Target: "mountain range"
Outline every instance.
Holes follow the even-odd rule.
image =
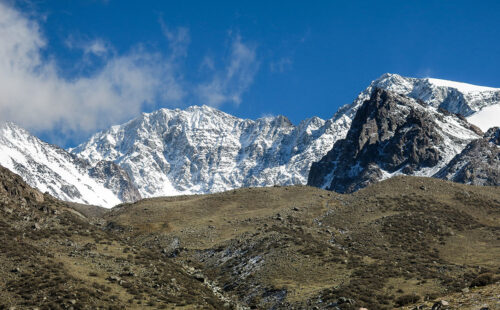
[[[161,109],[151,113],[145,113],[125,124],[113,126],[92,136],[89,140],[74,148],[66,150],[44,142],[10,122],[0,127],[0,164],[20,175],[31,185],[64,200],[110,207],[122,202],[128,202],[148,197],[219,192],[239,187],[308,184],[343,192],[356,190],[372,182],[398,174],[433,176],[465,183],[498,185],[499,166],[484,164],[478,158],[479,153],[491,163],[498,163],[498,145],[493,137],[499,133],[490,127],[499,126],[500,118],[491,117],[500,113],[500,89],[490,88],[443,80],[408,78],[395,74],[385,74],[368,86],[351,104],[343,106],[328,120],[312,117],[294,125],[284,116],[268,117],[255,120],[241,119],[207,106],[195,106],[182,110]]]

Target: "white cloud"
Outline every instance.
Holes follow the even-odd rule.
[[[37,22],[28,18],[0,1],[0,121],[13,121],[32,130],[51,130],[56,126],[69,133],[79,133],[83,135],[104,127],[127,120],[139,114],[144,106],[158,102],[166,103],[181,100],[185,93],[173,72],[172,63],[164,59],[160,54],[150,53],[138,47],[125,55],[114,55],[107,59],[103,67],[92,75],[68,80],[59,75],[57,66],[52,60],[43,58],[42,53],[46,45],[46,41]],[[105,55],[109,50],[109,46],[102,41],[96,39],[83,48],[85,53],[91,53],[95,55]]]
[[[238,105],[241,103],[243,94],[252,84],[259,67],[259,63],[256,56],[256,47],[243,43],[240,36],[236,36],[231,43],[230,55],[225,68],[221,71],[217,71],[209,82],[203,83],[197,87],[197,93],[202,103],[213,106],[219,106],[224,103],[229,102]]]
[[[100,129],[126,121],[139,115],[146,107],[177,106],[187,102],[219,106],[224,103],[240,104],[244,93],[252,84],[259,65],[256,54],[256,47],[242,42],[241,36],[232,36],[228,58],[223,60],[223,67],[217,68],[215,60],[207,55],[200,66],[206,68],[209,78],[198,83],[187,83],[181,74],[182,62],[187,55],[187,50],[190,43],[189,29],[182,27],[170,29],[160,20],[163,32],[169,43],[169,50],[163,53],[149,51],[139,45],[125,54],[118,54],[111,44],[99,38],[90,40],[69,38],[66,43],[68,48],[83,50],[82,59],[76,59],[76,65],[95,65],[90,56],[100,57],[97,68],[91,66],[91,73],[85,71],[84,75],[68,78],[61,75],[61,70],[51,56],[47,57],[46,40],[36,20],[23,14],[0,0],[0,121],[12,121],[32,131],[50,133],[57,130],[57,136],[53,138],[63,143],[65,139],[77,141]]]
[[[108,53],[110,48],[109,47],[105,42],[99,39],[98,39],[91,42],[87,45],[84,48],[85,55],[86,54],[93,54],[97,56],[104,56]]]

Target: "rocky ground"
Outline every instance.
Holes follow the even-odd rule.
[[[470,288],[465,288],[460,292],[450,294],[446,296],[442,296],[439,301],[431,301],[421,302],[404,307],[404,309],[432,309],[433,305],[435,307],[441,305],[441,309],[456,309],[471,310],[480,309],[485,310],[490,309],[500,309],[500,285],[498,282],[493,284],[485,286]]]
[[[124,204],[107,211],[86,205],[69,205],[30,188],[18,177],[5,169],[0,169],[0,188],[0,309],[115,309],[173,308],[254,309],[388,309],[403,307],[407,309],[429,309],[437,302],[444,301],[440,309],[497,309],[499,300],[500,250],[500,188],[463,185],[430,178],[398,177],[381,182],[349,195],[342,195],[306,186],[255,188],[240,189],[217,194],[147,199],[131,204]]]

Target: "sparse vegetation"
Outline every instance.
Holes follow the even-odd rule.
[[[77,210],[85,210],[86,216],[65,203],[34,191],[17,178],[2,170],[0,192],[0,260],[0,297],[0,309],[9,307],[51,309],[102,307],[110,309],[146,308],[155,309],[200,306],[219,310],[227,302],[229,308],[241,305],[260,309],[323,308],[335,304],[342,309],[387,309],[431,301],[447,292],[460,292],[465,288],[487,290],[496,284],[499,272],[500,190],[496,188],[473,187],[424,178],[397,177],[367,188],[351,195],[340,195],[305,186],[242,189],[212,195],[171,197],[145,200],[132,204],[125,204],[106,213],[79,205]]]

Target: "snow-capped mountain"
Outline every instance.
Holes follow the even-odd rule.
[[[321,158],[335,141],[343,137],[350,123],[349,119],[341,117],[334,121],[330,120],[326,121],[316,117],[304,120],[295,127],[285,116],[269,117],[255,120],[241,119],[207,106],[194,106],[184,110],[174,110],[162,109],[139,117],[120,126],[115,126],[94,136],[90,140],[70,151],[93,163],[103,160],[113,161],[127,171],[143,197],[216,192],[246,186],[262,186],[300,184],[305,184],[311,163]]]
[[[129,177],[122,169],[112,162],[97,162],[91,166],[86,160],[79,158],[59,147],[46,143],[35,137],[25,130],[11,123],[0,124],[0,164],[21,176],[27,183],[43,192],[47,192],[56,197],[68,201],[97,205],[107,207],[111,207],[123,201],[133,201],[141,198],[138,191],[132,184]]]
[[[255,120],[241,119],[206,106],[172,110],[164,109],[142,115],[124,124],[115,126],[94,135],[91,139],[68,152],[55,146],[45,143],[12,124],[3,125],[0,132],[0,164],[19,174],[31,185],[64,200],[110,206],[123,201],[133,201],[143,197],[217,192],[247,186],[261,186],[306,184],[312,163],[321,160],[337,141],[345,138],[358,109],[370,98],[377,89],[383,89],[420,103],[422,108],[438,119],[456,117],[442,114],[438,110],[445,110],[462,115],[485,131],[491,126],[500,126],[500,89],[491,88],[435,79],[420,79],[403,77],[396,74],[384,74],[358,95],[354,102],[339,109],[332,119],[325,120],[315,117],[307,119],[295,126],[284,116],[262,118]],[[461,152],[472,136],[455,143],[455,139],[434,141],[435,147],[448,148],[440,153],[447,160]],[[438,166],[417,173],[428,175],[442,168],[445,163],[443,158]],[[444,141],[449,144],[437,146]]]
[[[356,112],[365,101],[369,99],[375,89],[385,89],[422,101],[431,108],[439,108],[472,117],[485,108],[500,107],[500,90],[443,80],[407,78],[394,74],[384,74],[361,93],[352,104],[342,107],[332,119],[325,121],[318,118],[307,119],[296,126],[292,124],[283,116],[253,120],[240,119],[206,106],[189,108],[185,110],[172,110],[164,109],[141,116],[131,121],[96,134],[90,140],[70,151],[93,163],[102,160],[113,161],[128,172],[143,197],[214,192],[246,186],[261,186],[299,184],[306,184],[311,164],[324,156],[336,141],[345,137]],[[464,148],[466,143],[454,148],[453,156]]]
[[[371,183],[399,174],[423,176],[432,176],[449,163],[452,158],[463,150],[469,142],[481,138],[482,132],[474,126],[468,123],[464,118],[407,96],[379,88],[375,88],[368,99],[358,108],[346,138],[337,141],[327,155],[312,165],[308,180],[309,185],[320,187],[340,192],[352,192],[364,187]]]

